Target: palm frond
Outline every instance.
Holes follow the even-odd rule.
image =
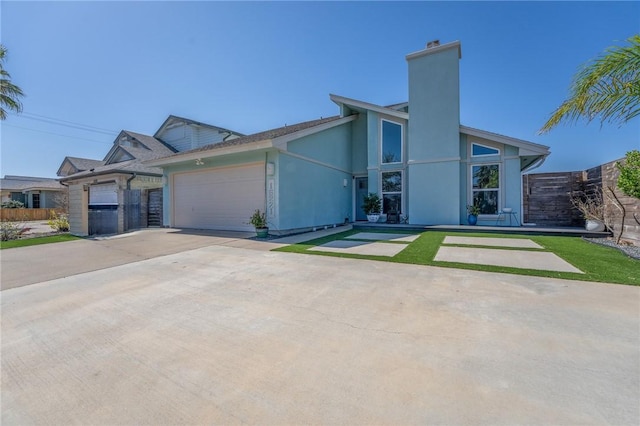
[[[570,90],[570,96],[553,113],[540,130],[539,134],[546,133],[559,124],[564,122],[573,123],[583,117],[589,122],[598,119],[601,124],[605,122],[623,124],[640,114],[640,35],[634,35],[628,39],[629,46],[609,48],[605,54],[583,65],[574,78]]]

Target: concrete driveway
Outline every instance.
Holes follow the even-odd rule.
[[[454,424],[640,424],[640,288],[633,287],[295,254],[214,245],[3,291],[2,298],[2,424]]]
[[[257,241],[248,239],[256,234],[252,232],[210,231],[152,228],[110,237],[77,240],[63,243],[51,244],[4,250],[0,252],[1,272],[1,289],[3,290],[64,277],[139,261],[213,245],[228,245],[234,247],[249,247],[260,250],[270,250],[278,244],[267,241]]]

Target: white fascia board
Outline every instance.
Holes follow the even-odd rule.
[[[357,114],[349,116],[343,117],[337,120],[325,123],[282,136],[273,139],[273,147],[280,149],[286,149],[286,144],[291,141],[323,131],[331,128],[336,127],[355,120],[359,116]]]
[[[409,119],[409,114],[407,113],[384,107],[366,102],[348,98],[333,94],[330,94],[330,99],[338,105],[345,104],[345,105],[372,111],[407,120]]]
[[[422,50],[406,55],[406,60],[410,60],[415,58],[432,54],[440,52],[449,49],[454,48],[458,48],[458,55],[461,59],[461,45],[460,41],[455,41],[447,43],[441,45],[429,48],[426,48]]]
[[[181,154],[154,160],[143,161],[142,164],[153,166],[161,167],[164,165],[168,165],[190,161],[194,161],[197,159],[206,159],[225,155],[259,150],[273,148],[273,141],[270,139],[238,145],[234,145],[223,148],[206,150]]]
[[[522,140],[485,131],[460,125],[460,132],[472,136],[474,136],[490,140],[496,142],[517,147],[524,150],[525,154],[519,154],[522,155],[549,155],[550,153],[548,146]]]

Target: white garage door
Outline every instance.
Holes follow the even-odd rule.
[[[182,173],[174,175],[173,181],[174,219],[174,226],[182,228],[211,229],[238,230],[253,230],[252,226],[247,224],[252,213],[257,209],[264,210],[265,196],[264,162],[255,164],[207,170],[199,172]]]
[[[91,185],[89,189],[89,205],[107,205],[118,204],[118,199],[117,186],[114,182],[109,184],[105,184]]]

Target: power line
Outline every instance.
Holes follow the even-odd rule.
[[[118,134],[119,132],[80,123],[59,119],[42,115],[26,112],[21,113],[23,114],[12,114],[17,117],[22,118],[43,122],[60,126],[72,128],[85,131],[92,132],[114,135]]]
[[[79,137],[67,135],[51,132],[40,130],[27,128],[25,127],[8,124],[4,123],[6,124],[2,124],[2,126],[7,126],[22,129],[31,131],[36,132],[50,134],[67,138],[77,139],[82,140],[98,143],[107,144],[105,143],[112,144],[112,142],[105,142]]]

